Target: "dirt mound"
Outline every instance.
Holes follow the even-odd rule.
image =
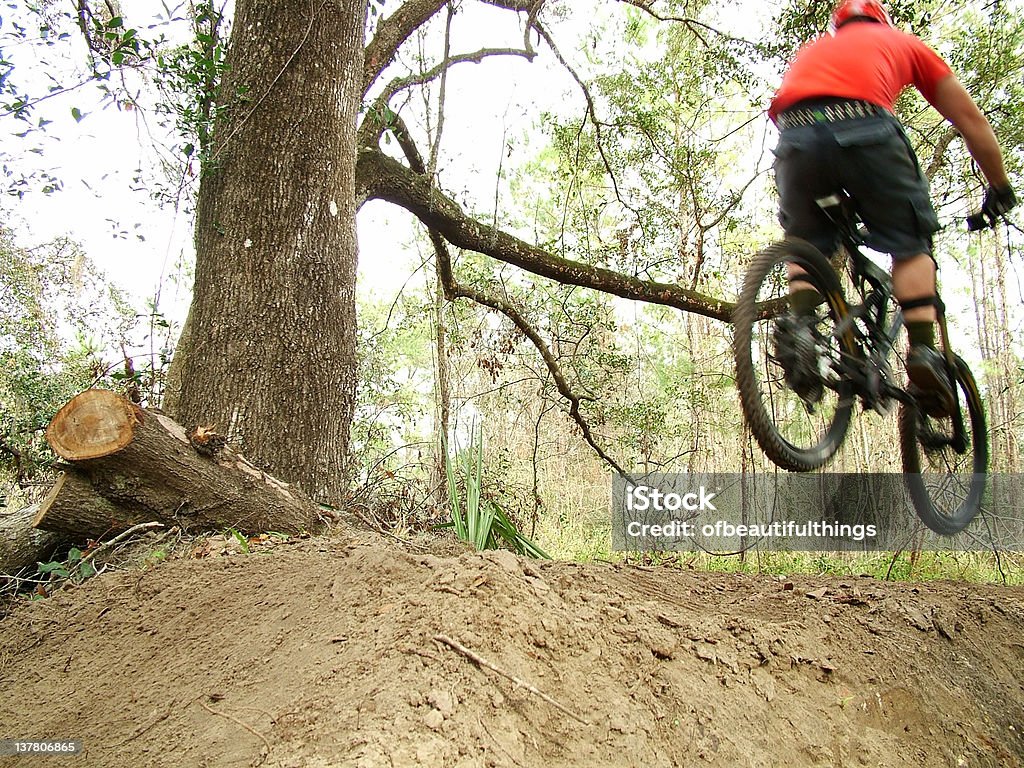
[[[82,766],[690,766],[1024,766],[1024,590],[945,583],[907,586],[862,579],[773,579],[594,564],[542,563],[520,560],[508,553],[441,555],[411,552],[378,543],[307,539],[248,554],[174,560],[151,569],[106,574],[46,600],[20,606],[0,624],[0,738],[82,739],[86,754],[59,764]],[[59,763],[56,759],[32,757],[32,766]],[[30,761],[15,756],[0,763],[22,766]]]

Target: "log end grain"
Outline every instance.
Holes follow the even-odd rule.
[[[136,428],[142,422],[143,414],[142,410],[112,390],[91,389],[80,393],[62,407],[54,417],[46,431],[47,440],[56,454],[68,461],[78,461],[108,456],[121,450],[132,441]]]

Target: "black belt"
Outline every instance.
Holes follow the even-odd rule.
[[[780,114],[777,119],[777,125],[780,130],[799,126],[807,126],[839,122],[845,120],[888,114],[885,109],[869,102],[851,100],[816,106],[790,108]]]

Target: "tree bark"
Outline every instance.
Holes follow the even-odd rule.
[[[164,406],[185,427],[209,423],[263,470],[299,485],[314,498],[337,504],[343,496],[357,371],[355,352],[356,211],[355,206],[355,133],[363,85],[363,40],[366,0],[337,0],[327,3],[297,4],[288,0],[238,0],[219,108],[223,118],[215,126],[200,185],[197,208],[195,285],[191,307],[169,377],[173,387]]]
[[[81,475],[73,471],[62,473],[40,505],[30,524],[35,528],[61,534],[66,538],[79,542],[89,539],[98,540],[112,536],[134,525],[152,520],[142,512],[140,507],[122,506],[99,495],[85,475]]]
[[[211,456],[202,455],[181,426],[156,411],[145,411],[115,393],[104,390],[87,390],[69,401],[55,416],[47,431],[47,439],[56,454],[71,464],[42,505],[33,525],[80,539],[115,535],[140,522],[154,521],[188,530],[222,530],[230,527],[245,534],[273,530],[295,534],[320,526],[319,507],[297,489],[265,474],[227,447],[210,450]]]
[[[448,348],[444,312],[446,304],[445,292],[441,276],[437,276],[435,283],[434,310],[434,322],[436,334],[435,352],[436,362],[434,395],[435,399],[436,419],[434,450],[434,486],[436,490],[436,503],[439,508],[443,508],[447,499],[446,468],[449,433],[451,396],[449,382]]]
[[[342,0],[298,6],[287,0],[237,0],[224,80],[220,85],[211,140],[203,146],[203,169],[197,204],[195,284],[192,303],[170,371],[164,408],[185,427],[209,423],[260,468],[300,486],[314,498],[337,505],[343,497],[348,469],[349,431],[354,412],[357,369],[355,342],[356,208],[370,196],[401,205],[454,245],[483,253],[550,279],[729,321],[732,304],[671,284],[654,282],[561,258],[473,220],[424,178],[387,157],[376,148],[385,110],[369,110],[365,120],[376,127],[364,137],[371,149],[358,150],[357,129],[360,108],[404,43],[446,4],[440,0],[408,0],[373,26],[373,38],[364,46],[366,0]],[[527,15],[523,51],[500,50],[532,58],[531,35],[543,0],[483,0],[488,4]],[[455,60],[480,60],[472,55],[448,57],[439,71]],[[429,71],[406,85],[435,77]],[[386,87],[376,96],[387,101]]]
[[[34,566],[39,562],[48,560],[66,541],[65,537],[57,533],[34,529],[32,523],[40,505],[31,505],[10,514],[0,515],[0,574],[12,575],[25,568]]]

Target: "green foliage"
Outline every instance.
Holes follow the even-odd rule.
[[[533,222],[550,223],[550,232],[540,232],[571,258],[656,280],[713,288],[723,270],[720,250],[738,228],[749,226],[750,214],[738,205],[742,190],[757,173],[756,160],[751,162],[750,147],[759,137],[743,124],[763,112],[763,86],[754,74],[760,63],[751,59],[752,45],[696,24],[658,24],[647,16],[628,16],[594,42],[596,53],[585,52],[591,73],[587,83],[594,112],[585,116],[544,115],[540,126],[548,135],[550,144],[528,173],[547,173],[547,187],[534,183],[528,193],[513,186],[513,198],[534,200]],[[711,18],[711,3],[671,3],[659,13],[676,12],[690,19]],[[638,45],[621,45],[621,38],[637,39]],[[542,205],[548,209],[542,219],[538,214]]]
[[[87,292],[95,299],[96,281],[79,251],[69,243],[61,242],[32,251],[17,248],[9,232],[0,231],[0,403],[0,467],[23,484],[51,459],[43,437],[43,430],[54,413],[66,400],[89,385],[96,375],[99,362],[86,334],[96,315],[88,311],[75,313],[75,290]],[[60,317],[70,326],[62,330]]]
[[[53,461],[42,432],[54,414],[70,397],[91,386],[106,386],[133,395],[140,401],[156,404],[163,371],[170,354],[168,336],[173,330],[157,314],[138,315],[121,293],[105,281],[78,246],[64,238],[32,249],[19,248],[8,231],[0,229],[0,480],[26,485]],[[141,342],[154,341],[153,330],[163,331],[164,346],[134,360],[123,350]],[[115,367],[104,361],[119,352],[123,362]]]
[[[454,458],[445,449],[445,464],[449,507],[451,522],[444,527],[451,527],[459,539],[473,545],[476,550],[507,548],[523,556],[548,559],[548,555],[528,538],[521,534],[516,526],[499,504],[483,492],[483,435],[473,427],[470,445]]]
[[[247,555],[251,552],[248,539],[240,532],[237,529],[231,528],[227,531],[235,540],[238,543],[242,553]]]
[[[213,129],[217,122],[223,120],[231,105],[220,99],[220,87],[227,70],[224,18],[211,2],[201,2],[195,6],[192,17],[193,39],[186,44],[162,49],[156,56],[155,82],[164,98],[157,106],[158,114],[170,116],[181,141],[180,152],[186,159],[197,155],[203,163],[208,162]]]
[[[357,352],[359,368],[356,411],[351,430],[352,449],[356,467],[394,470],[390,458],[400,446],[427,440],[428,434],[420,434],[417,421],[425,411],[429,411],[432,363],[431,328],[424,320],[429,314],[429,298],[421,291],[408,287],[395,302],[383,302],[370,298],[360,301],[357,315],[359,319]],[[364,474],[357,478],[363,482],[368,478]]]
[[[46,157],[44,140],[60,115],[70,115],[75,123],[86,123],[91,112],[113,108],[124,111],[154,112],[160,125],[176,135],[169,152],[156,146],[161,163],[156,166],[155,196],[176,203],[181,201],[182,179],[190,176],[189,162],[194,156],[206,162],[212,127],[241,95],[220,99],[220,85],[225,73],[225,20],[212,0],[163,7],[163,11],[137,12],[151,23],[136,28],[113,4],[83,0],[68,7],[54,3],[30,4],[0,19],[0,125],[11,120],[21,128],[14,135],[22,141],[0,149],[0,164],[7,179],[7,193],[21,197],[32,191],[55,192],[63,188],[63,179],[52,169],[25,166],[18,154],[33,153]],[[85,41],[87,54],[83,69],[75,43]],[[151,171],[140,169],[133,184],[138,188]],[[149,102],[155,92],[156,103]]]
[[[1003,148],[1008,170],[1011,174],[1019,174],[1024,167],[1024,93],[1024,18],[1005,3],[992,3],[980,9],[945,17],[939,49],[987,116]],[[970,168],[962,146],[956,146],[960,169]]]
[[[54,561],[38,564],[37,571],[39,575],[49,577],[49,585],[46,592],[50,593],[60,586],[60,582],[68,582],[74,584],[80,584],[95,575],[97,571],[88,557],[79,548],[72,548],[69,552],[67,558],[62,561]]]
[[[685,553],[667,555],[663,564],[677,564],[685,568],[732,573],[765,574],[781,577],[800,575],[826,575],[855,578],[866,577],[891,581],[922,581],[950,579],[978,583],[1001,583],[1015,586],[1024,583],[1024,565],[1016,553],[974,553],[931,551],[908,551],[896,553],[886,552],[860,554],[825,552],[748,552],[745,557],[721,557],[702,554]]]

